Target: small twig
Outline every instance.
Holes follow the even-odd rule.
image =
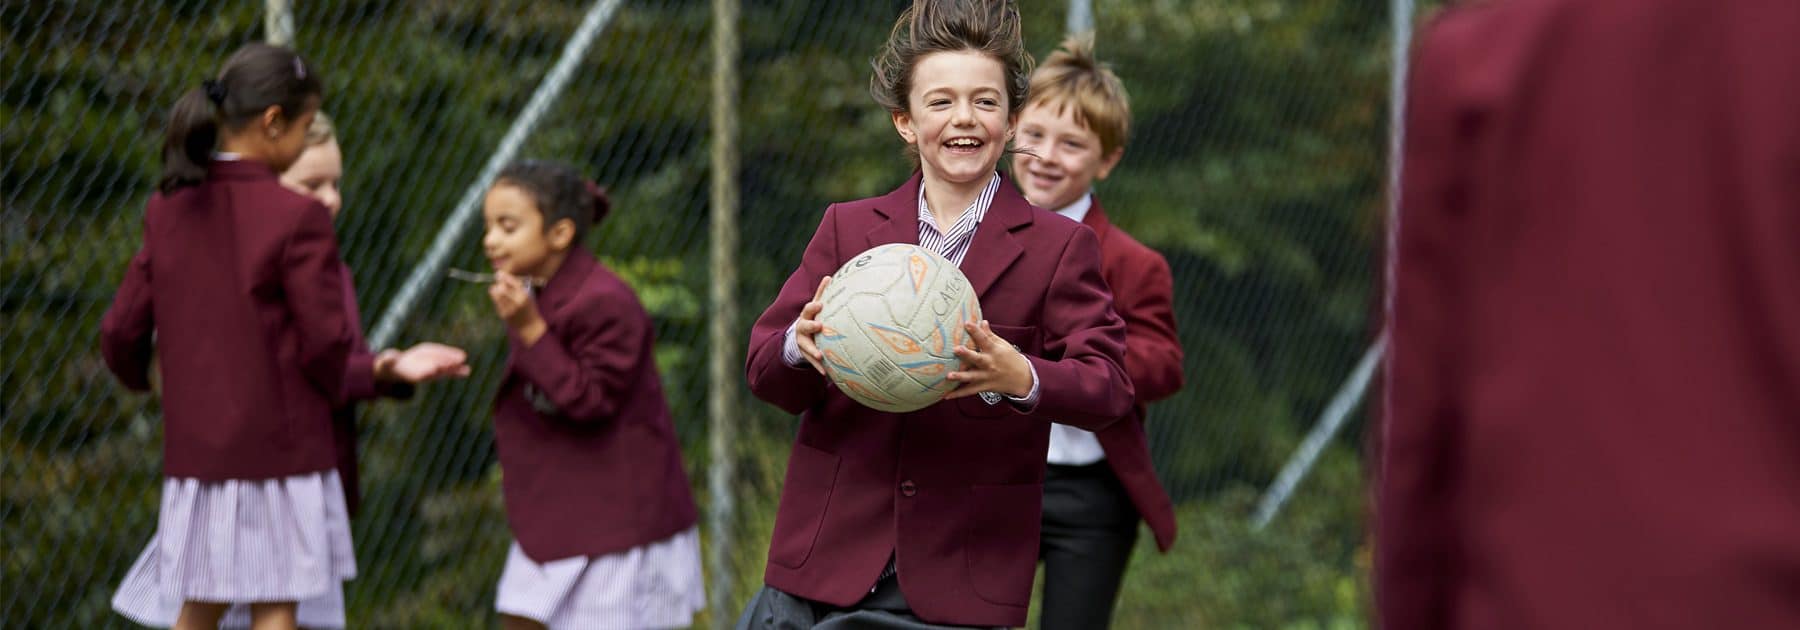
[[[497,278],[496,274],[474,272],[456,268],[447,268],[446,273],[447,277],[456,280],[474,283],[490,283],[495,282]],[[533,277],[520,276],[530,286],[540,288],[546,285],[546,281]]]

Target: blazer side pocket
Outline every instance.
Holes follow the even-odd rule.
[[[840,461],[836,455],[796,442],[790,456],[770,547],[769,561],[791,569],[798,569],[807,562],[821,529],[834,487]]]

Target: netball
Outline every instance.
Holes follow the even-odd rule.
[[[816,338],[828,377],[847,395],[870,408],[891,412],[912,412],[937,402],[956,385],[944,377],[962,365],[952,350],[967,339],[962,323],[980,321],[980,308],[968,279],[950,261],[929,250],[911,244],[889,244],[873,248],[854,257],[835,273],[823,299],[824,307],[819,318],[825,329]]]

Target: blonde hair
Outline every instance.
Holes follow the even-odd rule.
[[[1128,95],[1122,83],[1108,64],[1100,63],[1093,54],[1093,36],[1091,32],[1072,36],[1064,40],[1059,47],[1031,77],[1029,91],[1030,99],[1026,106],[1039,105],[1054,107],[1059,114],[1072,106],[1075,121],[1093,131],[1099,138],[1103,154],[1109,154],[1125,145],[1129,138],[1131,114]]]
[[[305,141],[308,146],[323,145],[336,139],[335,128],[331,119],[324,111],[318,111],[306,132]]]

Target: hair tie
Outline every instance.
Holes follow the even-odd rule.
[[[610,200],[606,188],[590,180],[584,180],[584,184],[587,191],[593,199],[594,209],[592,220],[594,224],[600,223],[608,214],[610,210]]]
[[[226,99],[227,93],[224,85],[218,81],[211,79],[207,79],[202,82],[202,89],[204,94],[209,101],[216,106],[222,107],[224,100]]]

